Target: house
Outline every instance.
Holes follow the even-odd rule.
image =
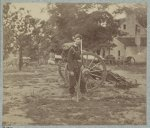
[[[146,54],[147,50],[146,44],[147,40],[146,42],[146,37],[141,37],[140,40],[141,43],[140,46],[137,46],[136,42],[134,41],[136,40],[135,37],[116,37],[118,38],[114,38],[113,41],[117,46],[115,47],[111,50],[110,49],[110,54],[114,56],[117,59],[122,59],[122,60],[126,57],[130,56],[134,57],[136,62],[141,63],[145,63],[146,61],[146,56],[147,52]]]
[[[147,54],[147,33],[146,28],[139,24],[136,18],[135,14],[128,14],[126,18],[119,21],[120,23],[120,28],[119,28],[123,35],[115,37],[111,43],[116,45],[116,47],[114,47],[111,49],[109,49],[109,54],[108,53],[106,48],[105,47],[105,52],[103,49],[103,53],[107,53],[105,56],[110,55],[110,54],[114,56],[116,60],[117,59],[124,59],[126,57],[130,56],[134,57],[136,62],[140,63],[144,63],[146,62]]]
[[[124,36],[132,37],[136,37],[134,36],[140,35],[141,37],[145,37],[147,32],[146,33],[146,29],[141,25],[139,23],[137,19],[135,14],[133,13],[129,13],[131,14],[127,14],[125,18],[118,20],[118,21],[120,25],[119,30],[127,34]]]

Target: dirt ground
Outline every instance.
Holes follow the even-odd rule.
[[[87,93],[91,101],[83,100],[78,102],[70,101],[68,90],[68,88],[64,87],[63,82],[60,77],[57,71],[57,66],[54,65],[42,66],[34,68],[32,67],[24,68],[22,72],[14,71],[4,71],[3,108],[3,125],[48,125],[57,124],[66,125],[70,124],[74,125],[89,124],[95,125],[114,124],[146,124],[146,66],[141,65],[121,67],[116,66],[106,67],[114,72],[118,73],[123,76],[134,81],[136,79],[141,84],[139,87],[126,90],[127,89],[119,89],[115,87],[111,84],[105,83],[103,87],[101,87],[94,92]]]

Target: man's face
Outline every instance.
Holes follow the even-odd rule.
[[[79,38],[76,38],[75,41],[76,45],[80,45],[81,44],[81,40],[83,39]]]

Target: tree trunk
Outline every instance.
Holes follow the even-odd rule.
[[[22,45],[20,45],[19,52],[19,71],[23,70],[22,69],[23,62],[22,53]]]

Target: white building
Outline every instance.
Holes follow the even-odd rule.
[[[147,55],[146,50],[147,52],[147,33],[146,28],[145,28],[141,25],[138,22],[135,15],[134,14],[130,14],[129,16],[128,14],[126,18],[119,21],[120,23],[121,24],[119,29],[121,30],[124,35],[120,36],[117,37],[113,39],[112,43],[117,44],[115,45],[117,46],[110,50],[110,54],[114,56],[117,59],[124,59],[126,57],[130,56],[134,57],[136,62],[146,62]]]
[[[141,63],[146,62],[146,53],[147,55],[146,50],[147,52],[146,45],[146,39],[145,37],[141,37],[140,39],[141,45],[140,43],[140,47],[136,45],[135,41],[135,37],[118,37],[113,39],[113,43],[114,43],[118,46],[114,47],[111,51],[110,49],[110,54],[114,56],[117,59],[122,59],[122,60],[126,57],[131,56],[135,58],[135,61]]]

